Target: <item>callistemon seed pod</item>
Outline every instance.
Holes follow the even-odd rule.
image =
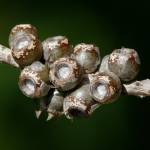
[[[122,81],[130,81],[134,79],[138,73],[139,71],[140,65],[140,61],[138,53],[133,49],[125,48],[120,48],[122,49],[117,49],[112,52],[109,57],[108,64],[109,69],[113,72],[118,76],[119,76]]]
[[[85,73],[91,73],[95,71],[100,63],[100,53],[99,48],[92,44],[88,44],[83,43],[76,45],[74,48],[74,52],[73,56],[78,63],[84,68]]]
[[[90,88],[91,94],[94,100],[102,104],[112,103],[113,102],[117,99],[121,92],[122,88],[120,80],[118,76],[117,76],[112,72],[98,72],[94,74],[89,74],[90,86]]]
[[[56,36],[48,38],[42,42],[43,50],[44,58],[45,60],[49,65],[59,58],[63,57],[68,56],[71,54],[72,50],[73,49],[71,44],[69,42],[67,38],[68,37],[62,36]]]
[[[84,84],[86,85],[83,85],[79,88],[77,89],[66,97],[65,97],[63,106],[64,112],[64,113],[68,119],[72,119],[76,117],[86,117],[90,116],[92,112],[95,112],[93,111],[101,105],[99,104],[95,101],[93,99],[90,93],[90,88],[89,84]]]
[[[63,113],[63,106],[64,98],[62,94],[56,89],[53,94],[54,95],[50,96],[50,102],[47,109],[48,115],[47,121],[48,120],[49,120],[53,118],[54,117],[58,117],[62,115]]]
[[[74,59],[67,57],[69,58],[61,58],[55,61],[52,66],[49,73],[49,77],[50,81],[54,84],[55,87],[62,91],[67,91],[72,89],[76,87],[81,80],[82,78],[82,69],[80,65],[78,65],[78,64]]]
[[[109,72],[110,71],[111,72],[108,66],[109,55],[106,55],[102,60],[99,68],[99,72]]]
[[[28,97],[33,98],[37,98],[42,97],[46,95],[50,89],[49,80],[48,74],[49,72],[46,66],[41,63],[42,62],[36,61],[29,66],[25,67],[21,72],[19,79],[19,86],[22,93]]]
[[[42,55],[42,45],[40,41],[39,40],[36,28],[33,26],[29,24],[19,24],[21,25],[17,25],[13,28],[12,29],[10,33],[9,40],[9,44],[12,50],[12,55],[15,60],[20,66],[22,68],[28,65],[29,65],[35,61],[40,59]]]

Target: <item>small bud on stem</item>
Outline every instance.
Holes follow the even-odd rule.
[[[48,120],[49,120],[53,118],[54,117],[58,117],[62,115],[63,113],[63,104],[64,98],[61,93],[57,90],[56,89],[51,97],[50,95],[50,102],[47,109],[48,115],[47,121]]]

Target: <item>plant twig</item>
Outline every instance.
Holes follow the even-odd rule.
[[[0,61],[1,63],[5,63],[17,68],[19,68],[19,66],[15,61],[12,56],[11,51],[12,50],[0,44]]]
[[[127,95],[132,95],[137,96],[141,98],[148,96],[150,96],[150,79],[146,79],[141,81],[136,81],[130,84],[123,84],[124,87]]]

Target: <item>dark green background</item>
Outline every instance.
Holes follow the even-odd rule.
[[[112,104],[103,106],[98,110],[88,119],[78,119],[73,122],[71,122],[62,117],[61,119],[44,122],[44,118],[37,120],[33,111],[34,106],[31,100],[22,95],[22,94],[19,90],[17,82],[19,74],[19,70],[9,67],[8,65],[0,64],[0,150],[64,150],[97,150],[127,150],[150,149],[149,141],[150,135],[150,99],[146,98],[142,99],[130,96],[121,97],[118,101]],[[107,1],[103,2],[94,0],[80,1],[55,1],[34,1],[28,0],[12,1],[0,0],[0,42],[8,47],[8,38],[10,30],[14,25],[22,23],[30,23],[36,26],[39,30],[41,40],[43,40],[49,36],[62,35],[66,35],[74,45],[81,42],[94,43],[100,47],[102,56],[109,53],[115,48],[119,48],[123,46],[136,49],[141,57],[142,64],[141,71],[137,79],[142,79],[150,77],[150,72],[149,68],[150,64],[150,4],[143,1]]]

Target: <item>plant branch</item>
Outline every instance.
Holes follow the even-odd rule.
[[[0,61],[1,63],[5,63],[17,68],[19,68],[19,66],[15,61],[12,56],[11,51],[12,50],[0,44]]]
[[[126,94],[128,95],[132,95],[137,96],[141,98],[148,96],[150,96],[150,79],[146,79],[141,81],[136,81],[130,84],[123,84],[123,85],[125,89]]]

